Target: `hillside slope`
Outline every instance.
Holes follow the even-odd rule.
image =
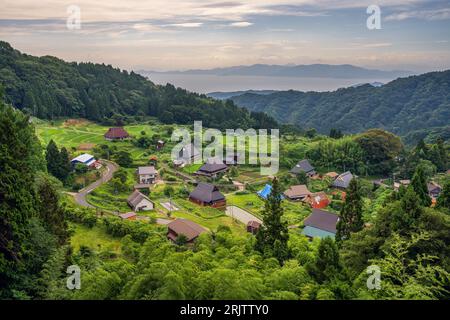
[[[160,86],[133,72],[129,73],[108,65],[88,63],[69,63],[51,56],[37,57],[24,54],[12,48],[8,43],[0,41],[0,85],[4,87],[6,100],[17,108],[43,119],[52,119],[58,117],[83,117],[95,121],[106,122],[126,117],[155,116],[165,123],[192,124],[194,120],[203,120],[203,125],[222,129],[229,128],[271,128],[276,127],[276,122],[263,114],[252,114],[245,109],[236,107],[231,101],[224,102],[189,92],[171,85]]]
[[[288,91],[278,92],[268,95],[246,94],[231,98],[237,105],[245,107],[253,111],[262,111],[272,116],[280,122],[296,124],[305,127],[316,128],[319,132],[328,133],[331,128],[337,128],[349,133],[360,132],[370,128],[379,127],[401,135],[405,135],[412,131],[433,129],[446,131],[450,123],[450,70],[446,71],[428,73],[418,76],[412,76],[405,78],[400,78],[380,87],[375,87],[367,85],[342,89],[332,92],[310,92]]]

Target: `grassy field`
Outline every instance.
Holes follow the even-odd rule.
[[[262,219],[262,213],[264,209],[264,201],[255,193],[250,193],[246,194],[231,194],[227,196],[227,205],[234,205],[248,211],[258,217]],[[301,224],[304,219],[311,213],[311,209],[306,205],[300,202],[291,202],[287,200],[282,200],[282,206],[284,210],[284,215],[289,225],[297,225]]]
[[[70,227],[75,231],[70,240],[72,246],[77,253],[81,246],[86,246],[97,252],[104,250],[112,251],[117,254],[120,254],[120,239],[112,237],[106,233],[102,227],[98,226],[94,226],[93,228],[89,228],[83,225],[72,223],[71,222]]]

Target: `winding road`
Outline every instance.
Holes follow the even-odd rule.
[[[84,207],[95,208],[96,207],[88,203],[85,197],[91,192],[102,184],[108,182],[112,178],[114,173],[119,169],[118,165],[112,162],[105,160],[100,160],[102,165],[106,166],[106,170],[100,179],[96,181],[84,188],[74,195],[74,198],[77,204]]]
[[[73,194],[76,203],[81,206],[91,208],[98,208],[87,202],[86,198],[88,194],[101,185],[107,182],[112,179],[114,173],[119,169],[119,165],[110,161],[104,160],[99,160],[102,164],[102,165],[106,166],[106,170],[103,174],[101,178],[97,180],[88,186],[82,189],[77,193]],[[166,225],[172,221],[172,220],[160,218],[156,218],[156,223],[162,225]],[[147,221],[151,219],[147,216],[137,216],[137,219],[140,220]],[[120,213],[111,213],[117,215]]]

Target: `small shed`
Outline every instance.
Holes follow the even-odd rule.
[[[254,234],[256,234],[259,229],[261,225],[261,223],[257,221],[253,220],[247,223],[247,232]]]

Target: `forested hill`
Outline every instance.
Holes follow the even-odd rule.
[[[216,128],[276,128],[276,121],[262,113],[250,113],[246,109],[237,107],[230,101],[224,102],[189,92],[171,85],[160,86],[133,72],[122,71],[109,65],[88,63],[69,63],[51,56],[37,57],[24,54],[12,48],[8,43],[0,41],[0,83],[4,88],[7,102],[20,109],[40,118],[49,119],[57,117],[84,117],[88,119],[105,123],[131,117],[154,116],[166,123],[192,124],[194,120],[203,120],[203,125]]]
[[[442,72],[435,72],[404,78],[400,78],[380,87],[366,85],[342,89],[332,92],[308,92],[290,91],[276,92],[269,95],[249,94],[242,95],[231,98],[237,105],[245,107],[253,111],[263,111],[272,116],[280,122],[297,124],[303,127],[316,128],[319,132],[328,133],[332,127],[349,133],[360,132],[370,128],[382,128],[403,136],[413,131],[429,131],[444,133],[450,138],[450,70]]]

